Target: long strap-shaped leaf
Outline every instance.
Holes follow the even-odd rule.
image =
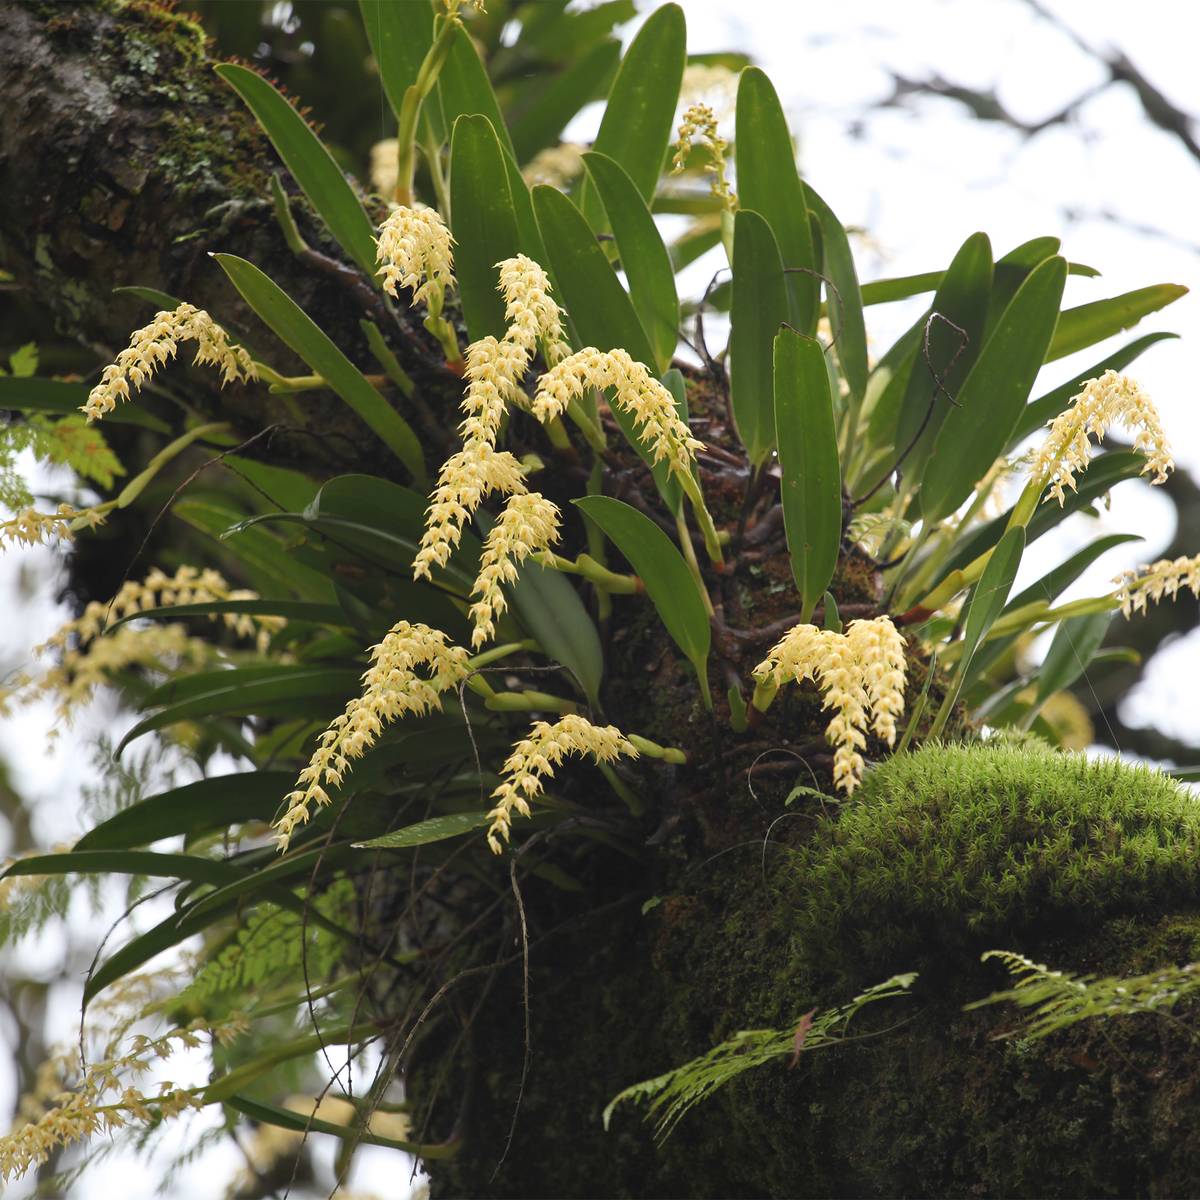
[[[758,213],[743,207],[735,216],[733,249],[734,269],[731,309],[730,358],[730,383],[732,408],[737,430],[752,465],[758,467],[775,445],[774,378],[774,342],[781,325],[788,320],[789,306],[786,278],[776,238],[766,220]]]
[[[225,63],[215,67],[218,74],[237,91],[267,134],[283,161],[338,243],[372,280],[375,275],[375,247],[371,222],[357,196],[329,151],[300,115],[268,81],[247,67]]]
[[[679,305],[670,257],[648,207],[630,176],[616,161],[601,153],[592,152],[584,155],[586,167],[605,207],[628,282],[631,299],[655,352],[658,372],[666,371],[674,357],[679,335]]]
[[[612,497],[588,496],[573,501],[612,541],[634,568],[668,632],[695,669],[707,704],[712,707],[707,675],[707,660],[711,643],[711,629],[703,596],[680,551],[654,522],[631,506]]]
[[[329,385],[396,455],[423,487],[427,477],[420,443],[411,427],[304,311],[261,270],[246,260],[231,254],[215,254],[215,258],[246,301],[276,335],[316,372],[322,376]]]
[[[802,599],[802,620],[807,620],[827,588],[836,567],[842,531],[842,512],[840,467],[829,377],[821,343],[786,326],[775,337],[774,366],[775,425],[779,459],[782,473],[781,496],[786,536],[793,575]]]
[[[1066,262],[1056,256],[1042,263],[1027,277],[1008,306],[967,377],[939,433],[921,484],[922,515],[931,523],[944,519],[956,510],[1003,451],[1022,412],[1053,335],[1066,278]]]

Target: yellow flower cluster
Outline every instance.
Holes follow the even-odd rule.
[[[649,446],[655,464],[665,459],[673,473],[689,478],[697,449],[703,449],[703,443],[693,437],[686,423],[680,418],[670,391],[624,350],[601,351],[593,347],[587,347],[563,359],[548,370],[539,380],[532,410],[538,421],[546,422],[560,416],[571,402],[590,388],[613,389],[612,403],[631,414],[640,438]]]
[[[64,502],[54,513],[42,513],[31,507],[23,510],[11,518],[0,523],[0,544],[24,545],[29,546],[60,539],[73,539],[72,524],[81,519],[86,522],[89,528],[94,528],[103,523],[105,516],[94,507],[79,510]]]
[[[1158,413],[1152,401],[1134,380],[1109,369],[1099,378],[1088,381],[1066,409],[1049,423],[1049,434],[1034,458],[1032,473],[1034,479],[1044,480],[1043,487],[1049,485],[1051,494],[1062,506],[1066,489],[1076,490],[1075,473],[1086,469],[1089,461],[1089,434],[1102,441],[1109,426],[1119,422],[1135,432],[1134,448],[1147,456],[1142,474],[1154,472],[1153,484],[1163,483],[1174,466]]]
[[[565,190],[575,178],[581,174],[584,166],[582,155],[585,149],[582,144],[574,142],[563,142],[539,151],[522,169],[522,176],[530,186],[541,184]]]
[[[197,663],[211,656],[211,645],[204,639],[190,637],[184,624],[125,625],[100,637],[112,622],[161,606],[257,598],[255,591],[232,589],[218,571],[182,566],[171,576],[155,567],[143,581],[127,581],[110,603],[90,602],[80,617],[66,623],[33,651],[37,657],[57,650],[58,663],[37,677],[21,674],[0,696],[0,712],[6,711],[10,702],[49,696],[57,697],[59,719],[68,719],[76,706],[89,702],[96,688],[108,682],[116,673],[134,666],[156,667],[167,661]],[[283,618],[232,613],[222,615],[222,622],[239,637],[254,637],[260,650],[264,650],[272,634],[285,624]]]
[[[35,1092],[22,1098],[19,1113],[26,1121],[0,1140],[0,1180],[7,1182],[46,1162],[58,1148],[138,1122],[152,1123],[201,1106],[202,1089],[181,1088],[165,1080],[153,1094],[145,1094],[129,1081],[147,1071],[154,1062],[168,1059],[177,1047],[200,1047],[204,1035],[225,1044],[245,1032],[248,1023],[242,1014],[233,1014],[217,1024],[198,1019],[186,1027],[174,1029],[159,1037],[135,1036],[124,1053],[88,1067],[74,1087],[64,1087],[64,1078],[78,1063],[77,1052],[59,1052],[39,1070]]]
[[[468,346],[466,373],[468,385],[461,407],[465,417],[459,428],[464,445],[444,463],[427,512],[426,527],[413,564],[414,578],[430,578],[432,566],[444,566],[461,539],[462,528],[488,494],[515,495],[525,493],[524,471],[513,455],[496,449],[496,440],[508,405],[522,400],[521,384],[539,341],[548,357],[559,357],[562,337],[561,312],[550,295],[550,281],[541,267],[524,255],[499,262],[499,288],[504,295],[509,326],[503,339],[488,336]]]
[[[693,103],[685,111],[678,130],[672,173],[677,174],[684,171],[694,142],[699,138],[708,150],[709,161],[705,165],[705,171],[713,175],[711,187],[713,194],[721,199],[727,208],[733,209],[736,199],[726,179],[726,165],[725,154],[728,143],[719,135],[717,117],[709,104]]]
[[[446,287],[454,286],[452,238],[449,230],[436,210],[429,208],[416,209],[400,206],[389,215],[381,226],[376,243],[384,290],[393,296],[397,296],[397,285],[413,291],[413,302],[429,304],[435,298],[440,312],[440,301]]]
[[[502,853],[501,839],[508,842],[513,813],[528,817],[532,814],[528,804],[542,792],[544,778],[553,777],[557,767],[568,754],[589,755],[599,763],[609,763],[621,756],[638,757],[638,749],[614,726],[596,726],[578,714],[566,714],[552,724],[542,721],[533,722],[529,736],[517,742],[503,767],[504,779],[491,795],[495,803],[488,815],[490,822],[487,840],[494,853]]]
[[[372,187],[379,196],[391,201],[396,188],[399,169],[399,146],[397,137],[381,139],[371,146],[369,157],[369,175]]]
[[[323,807],[331,802],[324,785],[339,786],[354,761],[376,742],[384,726],[410,713],[422,715],[441,707],[441,696],[469,674],[467,651],[448,642],[445,634],[428,626],[401,620],[390,630],[381,643],[371,648],[371,665],[363,676],[363,688],[323,734],[308,766],[299,773],[297,789],[283,799],[288,808],[275,823],[276,839],[280,850],[286,849],[296,825],[308,821],[312,803]]]
[[[495,634],[494,620],[507,606],[501,585],[517,580],[517,566],[535,552],[547,549],[558,539],[560,513],[556,505],[540,494],[526,492],[510,496],[501,515],[488,534],[481,559],[481,567],[471,594],[481,597],[469,609],[474,624],[472,643],[476,649]]]
[[[1180,557],[1174,560],[1162,559],[1136,570],[1127,571],[1113,580],[1118,586],[1116,597],[1126,619],[1136,612],[1145,613],[1149,601],[1159,602],[1164,596],[1173,599],[1181,588],[1188,588],[1195,596],[1200,597],[1200,555],[1193,557]]]
[[[814,681],[825,694],[823,708],[835,710],[825,735],[834,747],[834,784],[849,795],[857,788],[865,764],[860,751],[865,748],[868,725],[891,746],[895,742],[897,718],[904,712],[905,665],[905,640],[886,615],[876,619],[852,621],[844,634],[798,623],[775,645],[753,674],[760,683],[778,687],[787,682]]]
[[[205,311],[183,302],[174,311],[159,311],[151,323],[133,333],[129,347],[118,355],[116,362],[105,368],[100,381],[92,390],[82,410],[90,421],[99,419],[113,410],[120,399],[130,400],[132,391],[136,392],[176,353],[179,343],[192,340],[198,345],[194,363],[215,366],[221,371],[223,383],[257,379],[257,370],[250,356],[243,347],[230,343],[227,333]]]
[[[184,564],[171,576],[156,567],[141,581],[127,580],[108,604],[96,601],[89,603],[81,616],[60,628],[37,652],[53,647],[65,648],[73,639],[79,647],[96,639],[110,623],[159,607],[259,599],[253,590],[232,588],[220,573],[210,568],[200,569]],[[259,650],[265,650],[271,634],[284,626],[284,618],[269,616],[253,616],[243,613],[221,614],[221,621],[239,637],[256,638]]]

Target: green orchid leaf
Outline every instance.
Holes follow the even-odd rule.
[[[862,296],[853,255],[845,227],[825,202],[811,187],[806,185],[807,200],[810,210],[816,217],[820,227],[826,292],[826,307],[832,328],[834,349],[852,398],[857,404],[861,404],[865,395],[869,371],[867,345]]]
[[[286,166],[337,242],[371,280],[375,278],[376,254],[372,224],[356,193],[326,147],[284,96],[264,78],[250,68],[223,62],[213,68],[242,98],[266,133]]]
[[[475,341],[489,335],[503,339],[507,326],[504,300],[498,289],[497,263],[518,254],[521,248],[517,217],[505,165],[504,150],[488,118],[481,115],[462,115],[454,122],[450,156],[452,231],[455,241],[455,275],[470,340]]]
[[[1046,361],[1050,362],[1088,347],[1135,325],[1144,317],[1167,306],[1187,293],[1189,288],[1173,284],[1161,284],[1139,289],[1110,298],[1063,310],[1046,355]]]
[[[655,353],[655,362],[660,373],[667,370],[675,353],[679,334],[679,305],[670,257],[648,208],[632,179],[617,162],[603,154],[593,152],[583,155],[587,170],[604,206],[628,282],[631,300]]]
[[[489,815],[483,811],[455,813],[434,817],[362,842],[353,843],[354,849],[400,849],[433,843],[464,835],[487,824]]]
[[[662,529],[635,508],[612,497],[586,496],[573,501],[612,541],[640,578],[667,631],[696,670],[707,703],[711,706],[707,678],[707,660],[711,644],[711,628],[703,595],[682,554]]]
[[[1066,262],[1055,256],[1031,271],[1006,309],[963,384],[939,432],[921,484],[921,505],[924,516],[931,522],[946,518],[963,502],[1004,449],[1021,415],[1052,338],[1066,277]]]
[[[148,798],[116,814],[91,830],[76,843],[74,851],[127,849],[148,844],[163,838],[181,835],[189,838],[201,833],[251,821],[269,821],[278,809],[281,797],[294,785],[294,773],[282,771],[252,771],[203,779]]]
[[[266,275],[247,260],[228,254],[215,254],[215,258],[248,304],[277,336],[318,374],[395,454],[418,482],[423,485],[427,476],[420,442],[409,424],[367,380],[334,343],[291,298]]]
[[[1070,687],[1085,672],[1108,632],[1112,621],[1112,612],[1099,612],[1072,617],[1060,622],[1045,658],[1039,668],[1035,708],[1039,709],[1052,694]]]
[[[736,109],[737,182],[740,206],[760,213],[774,232],[785,267],[794,272],[788,276],[792,323],[801,333],[814,334],[819,306],[820,267],[814,245],[805,188],[798,173],[791,136],[778,96],[768,76],[756,66],[741,71]]]
[[[49,414],[56,416],[78,416],[90,393],[90,387],[86,384],[39,377],[0,376],[0,409]],[[163,434],[170,433],[170,426],[134,404],[117,405],[113,411],[105,416],[105,423],[116,423],[138,426]]]
[[[609,92],[605,109],[592,149],[614,160],[624,169],[647,204],[653,199],[667,154],[686,58],[686,27],[683,9],[676,3],[666,3],[652,11],[626,51]],[[602,209],[596,192],[585,186],[580,203],[592,228],[599,231]]]
[[[505,151],[510,155],[515,154],[509,132],[486,69],[470,34],[460,26],[454,33],[450,48],[437,81],[445,128],[452,131],[459,116],[478,114],[487,118]]]
[[[776,334],[789,317],[789,301],[782,260],[774,234],[762,215],[742,207],[734,217],[734,267],[729,356],[731,401],[736,427],[752,466],[757,467],[768,457],[775,444],[774,351]]]
[[[946,319],[932,318],[927,335],[923,324],[921,339],[900,408],[894,443],[897,453],[911,445],[902,467],[906,478],[918,480],[952,407],[952,398],[956,397],[973,364],[980,357],[993,277],[991,243],[984,233],[975,233],[963,243],[940,282],[930,311]]]
[[[807,621],[828,587],[836,566],[841,539],[843,517],[840,468],[829,376],[821,343],[786,326],[778,332],[774,344],[774,402],[784,524],[793,576],[802,600],[802,620]]]

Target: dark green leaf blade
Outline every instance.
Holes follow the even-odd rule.
[[[294,773],[281,771],[241,772],[203,779],[148,798],[116,814],[88,832],[75,844],[74,851],[127,849],[177,835],[189,836],[253,820],[269,820],[278,808],[280,799],[294,783]]]
[[[80,415],[80,409],[86,402],[91,389],[85,384],[32,376],[26,377],[0,376],[0,408],[28,412],[46,413],[58,416]],[[139,426],[161,433],[169,432],[170,426],[135,405],[118,405],[105,419],[106,423],[119,423]]]
[[[547,569],[535,562],[528,561],[522,565],[517,581],[506,588],[518,621],[541,646],[548,657],[567,667],[577,680],[584,694],[593,705],[599,703],[599,690],[604,668],[603,652],[596,627],[574,587],[561,573]]]
[[[301,308],[263,272],[246,260],[231,254],[215,254],[215,258],[248,304],[278,337],[315,371],[327,381],[329,385],[396,455],[421,485],[425,482],[426,472],[421,445],[411,427]]]
[[[249,68],[223,62],[214,69],[242,98],[266,133],[285,164],[336,240],[371,280],[375,280],[376,252],[371,222],[356,194],[328,150],[300,115],[268,81]]]
[[[956,407],[950,411],[937,438],[921,486],[922,514],[931,522],[949,517],[1004,450],[1021,414],[1052,337],[1066,277],[1066,262],[1057,256],[1042,263],[1024,281],[995,328],[959,392]]]
[[[823,273],[826,278],[827,308],[834,340],[834,348],[844,378],[856,403],[861,404],[865,394],[869,370],[867,345],[862,296],[852,250],[843,224],[825,202],[810,186],[806,185],[806,194],[810,209],[817,217],[822,233]]]
[[[432,818],[379,836],[363,842],[352,843],[355,849],[399,849],[428,844],[460,836],[483,826],[488,820],[488,814],[482,810],[449,814]]]
[[[470,341],[476,341],[489,335],[502,339],[506,331],[505,304],[498,288],[497,262],[515,256],[521,249],[516,213],[505,167],[504,150],[487,116],[462,114],[454,123],[450,153],[452,230],[455,241],[455,273]]]
[[[775,444],[774,378],[774,348],[776,333],[789,316],[789,303],[782,261],[776,240],[764,217],[748,208],[740,208],[734,220],[734,265],[729,358],[731,399],[736,428],[753,466],[760,466]]]
[[[1173,284],[1159,284],[1122,294],[1118,296],[1067,309],[1062,313],[1046,355],[1047,363],[1088,347],[1133,326],[1146,316],[1167,306],[1187,293],[1189,288]]]
[[[438,87],[446,129],[452,130],[457,118],[463,115],[480,114],[489,120],[497,137],[508,154],[514,154],[511,138],[490,80],[472,38],[465,28],[460,26],[455,32],[450,49],[438,79]]]
[[[781,496],[785,529],[793,576],[802,599],[802,620],[807,620],[827,588],[836,566],[842,531],[842,504],[840,466],[829,376],[821,343],[786,326],[776,335],[774,346],[774,406],[779,462],[782,473]]]
[[[992,249],[987,234],[976,233],[967,238],[956,254],[936,291],[930,310],[947,320],[932,319],[926,341],[923,335],[902,401],[894,441],[897,454],[912,445],[902,465],[907,478],[918,479],[952,407],[951,403],[980,353],[993,278]]]
[[[639,576],[667,631],[696,670],[706,701],[711,705],[707,680],[707,660],[711,642],[711,630],[704,598],[681,553],[663,530],[638,510],[612,497],[586,496],[573,501],[613,542]]]
[[[671,260],[648,208],[632,179],[617,162],[601,153],[593,152],[584,155],[585,164],[606,211],[628,282],[632,302],[655,353],[659,373],[668,370],[678,342],[679,304]]]
[[[593,148],[623,166],[647,204],[652,200],[666,156],[686,58],[686,29],[683,9],[676,3],[666,3],[652,12],[625,53],[611,88]],[[581,203],[594,229],[600,213],[598,198],[586,194]]]
[[[792,308],[791,323],[806,335],[814,333],[818,314],[819,270],[809,218],[806,191],[798,173],[790,132],[777,94],[767,75],[757,67],[747,67],[740,75],[736,108],[737,181],[740,206],[759,212],[766,220],[775,235],[785,267],[798,271],[788,277]]]
[[[1112,620],[1112,612],[1101,612],[1076,616],[1060,622],[1045,658],[1039,669],[1035,706],[1039,708],[1053,693],[1069,687],[1083,674],[1104,640]]]

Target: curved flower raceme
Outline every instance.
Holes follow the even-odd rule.
[[[298,775],[298,788],[283,799],[288,808],[275,823],[276,839],[280,850],[286,849],[296,825],[308,821],[313,803],[321,808],[331,802],[324,785],[339,786],[354,761],[376,742],[384,726],[411,713],[422,715],[441,707],[441,695],[456,685],[469,673],[467,650],[449,643],[446,634],[423,624],[398,621],[379,644],[371,648],[372,666],[363,674],[363,693],[351,700],[322,736],[308,766]]]
[[[104,522],[104,514],[95,507],[79,509],[64,503],[53,513],[41,512],[32,507],[24,509],[0,524],[0,546],[6,542],[15,545],[34,545],[58,539],[69,540],[73,538],[72,526],[77,521],[83,521],[91,530]]]
[[[109,603],[89,602],[82,615],[59,628],[48,640],[34,649],[36,657],[57,651],[58,662],[38,676],[21,675],[0,696],[0,710],[6,710],[13,702],[52,696],[57,700],[59,718],[68,721],[76,707],[89,701],[95,691],[119,672],[133,667],[160,668],[164,662],[200,663],[213,655],[210,641],[189,635],[183,623],[151,623],[144,626],[126,625],[105,634],[114,621],[162,606],[259,598],[256,592],[232,588],[216,570],[182,566],[171,576],[155,567],[143,581],[127,580]],[[265,650],[271,636],[286,623],[280,617],[227,613],[219,618],[237,637],[254,638],[260,651]]]
[[[118,355],[116,362],[105,368],[100,381],[91,391],[82,410],[90,421],[99,419],[115,408],[118,400],[128,400],[153,376],[156,371],[175,355],[179,343],[192,340],[198,345],[194,363],[215,366],[220,370],[223,384],[235,381],[249,381],[257,378],[257,370],[246,349],[230,342],[227,333],[204,311],[184,302],[172,311],[159,311],[151,323],[133,333],[129,347]]]
[[[507,606],[501,585],[517,580],[517,566],[533,553],[548,549],[558,538],[560,514],[557,506],[539,493],[527,492],[510,496],[501,515],[490,531],[485,542],[480,571],[471,594],[481,598],[471,606],[470,615],[474,625],[472,643],[477,649],[495,634],[494,620]]]
[[[711,187],[713,194],[722,200],[726,207],[732,209],[736,204],[736,198],[726,179],[726,163],[725,154],[728,143],[719,135],[717,118],[712,108],[706,103],[693,103],[685,111],[678,129],[672,168],[672,174],[684,172],[694,142],[699,139],[708,151],[709,159],[704,169],[713,176]]]
[[[444,463],[427,512],[425,529],[413,565],[414,578],[429,578],[433,565],[444,566],[459,543],[462,530],[485,497],[492,492],[507,496],[527,494],[523,469],[512,454],[496,449],[496,440],[509,405],[524,400],[521,385],[539,341],[548,359],[563,353],[561,312],[551,296],[548,276],[538,264],[522,254],[498,263],[499,289],[504,295],[509,326],[503,339],[488,336],[471,344],[466,351],[466,377],[468,384],[461,406],[464,416],[459,428],[464,446]],[[491,585],[480,578],[472,592],[486,594]]]
[[[1173,560],[1163,559],[1135,570],[1127,571],[1113,580],[1118,585],[1116,596],[1124,616],[1128,618],[1136,612],[1145,613],[1149,601],[1158,602],[1165,596],[1173,599],[1182,588],[1189,589],[1195,596],[1200,597],[1200,555],[1190,558],[1185,556]]]
[[[596,726],[578,714],[566,714],[553,723],[538,721],[532,725],[529,736],[517,742],[503,767],[504,779],[491,795],[495,803],[488,815],[490,823],[487,840],[494,853],[502,853],[502,840],[508,842],[513,813],[528,817],[532,814],[528,804],[541,793],[544,779],[553,777],[557,766],[570,754],[591,756],[597,763],[609,763],[621,756],[638,757],[638,749],[614,726]]]
[[[865,748],[867,727],[892,746],[896,738],[896,719],[903,713],[906,668],[903,637],[887,616],[851,622],[844,634],[798,623],[775,645],[753,674],[760,683],[778,687],[788,682],[814,681],[825,694],[823,708],[835,710],[825,735],[834,746],[834,784],[849,795],[857,788],[865,764],[861,752]]]
[[[563,359],[548,370],[539,381],[532,409],[537,420],[545,422],[561,415],[572,401],[582,395],[588,388],[613,389],[613,403],[632,415],[640,437],[649,446],[654,463],[665,460],[674,474],[690,476],[696,450],[703,449],[703,443],[693,437],[686,423],[680,418],[670,391],[624,350],[601,351],[593,347],[587,347]]]
[[[401,206],[392,211],[381,226],[376,241],[378,262],[381,266],[382,287],[390,296],[397,297],[397,286],[412,290],[414,303],[427,303],[435,297],[440,301],[446,287],[454,287],[452,237],[448,228],[436,210],[428,208],[417,209]]]
[[[505,495],[525,493],[524,469],[510,452],[496,450],[489,441],[473,437],[443,465],[427,512],[425,529],[413,565],[414,578],[430,578],[433,565],[445,566],[461,539],[462,528],[488,494],[495,492]]]
[[[1141,474],[1154,473],[1153,484],[1163,483],[1174,466],[1158,413],[1152,401],[1133,379],[1109,369],[1099,378],[1088,381],[1066,409],[1049,423],[1049,434],[1033,460],[1032,476],[1049,486],[1051,495],[1062,505],[1065,499],[1065,489],[1076,490],[1075,473],[1086,469],[1089,461],[1089,435],[1101,441],[1110,425],[1120,423],[1135,433],[1133,447],[1147,457]]]

